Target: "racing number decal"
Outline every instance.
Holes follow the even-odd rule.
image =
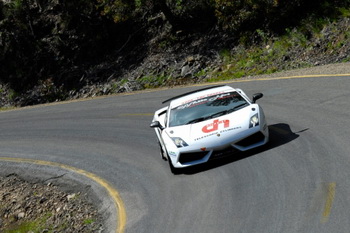
[[[224,120],[218,121],[220,120],[214,120],[213,123],[211,123],[203,127],[202,130],[205,134],[206,133],[212,132],[218,130],[220,124],[223,124],[225,129],[226,128],[229,127],[229,122],[230,124],[229,120]]]

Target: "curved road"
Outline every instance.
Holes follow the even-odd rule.
[[[0,113],[0,157],[8,157],[34,159],[61,163],[91,172],[106,180],[117,189],[124,203],[127,215],[125,232],[170,232],[174,233],[253,232],[265,233],[296,232],[318,233],[341,232],[349,232],[350,186],[350,76],[343,77],[324,77],[263,80],[229,83],[229,85],[241,88],[250,96],[257,92],[263,92],[265,97],[258,101],[263,107],[269,124],[271,143],[267,146],[235,157],[215,161],[205,165],[185,170],[179,175],[172,175],[166,162],[161,160],[153,129],[149,128],[153,112],[162,106],[160,101],[200,87],[179,88],[127,95],[123,95],[84,101],[22,109]]]

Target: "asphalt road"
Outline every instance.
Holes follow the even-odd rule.
[[[268,146],[230,158],[214,161],[206,165],[184,170],[182,174],[174,176],[170,171],[167,163],[161,159],[154,131],[149,126],[153,112],[162,106],[160,101],[200,87],[179,88],[127,95],[116,96],[85,101],[30,108],[0,113],[0,156],[50,161],[68,165],[93,173],[106,180],[117,189],[123,201],[127,215],[125,232],[167,232],[178,233],[257,232],[261,233],[300,232],[312,233],[349,232],[350,226],[349,215],[350,203],[350,90],[350,77],[319,77],[240,82],[230,83],[231,86],[241,88],[250,96],[258,91],[264,93],[264,97],[258,101],[264,109],[270,129],[271,141]]]

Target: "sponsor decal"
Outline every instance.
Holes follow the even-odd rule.
[[[202,132],[207,133],[214,132],[212,131],[217,131],[219,129],[219,125],[223,125],[224,128],[228,128],[230,124],[230,121],[226,119],[227,120],[220,120],[220,121],[217,119],[215,120],[211,123],[207,125],[202,128]]]
[[[193,107],[199,105],[204,104],[208,102],[213,102],[217,100],[228,98],[233,98],[238,96],[238,94],[236,93],[218,93],[215,95],[211,94],[206,96],[202,96],[198,98],[183,102],[177,109],[184,109]]]
[[[241,128],[243,127],[238,126],[240,127],[236,127],[220,130],[219,132],[215,132],[208,134],[205,135],[194,139],[194,141],[196,141],[207,138],[211,136],[214,136],[215,135],[219,137],[220,135],[221,137],[221,134],[234,130],[236,130]]]
[[[204,136],[197,138],[193,139],[196,141],[206,138],[211,136],[216,135],[215,131],[214,133],[208,134]]]
[[[177,108],[179,109],[183,109],[193,107],[198,105],[203,104],[209,101],[206,99],[198,99],[200,100],[196,100],[182,105]]]
[[[205,98],[210,97],[217,95],[219,95],[225,93],[221,91],[221,92],[210,93],[210,94],[205,95],[197,97],[198,98],[190,99],[188,100],[183,102],[182,104],[185,104],[196,100]]]
[[[241,126],[237,127],[226,129],[220,131],[220,133],[223,133],[228,132],[234,130],[242,128],[240,127]]]

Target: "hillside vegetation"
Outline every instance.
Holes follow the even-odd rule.
[[[128,91],[160,86],[238,78],[253,75],[271,73],[278,71],[350,60],[350,0],[202,0],[194,1],[172,0],[73,0],[0,0],[0,107],[19,106]]]

